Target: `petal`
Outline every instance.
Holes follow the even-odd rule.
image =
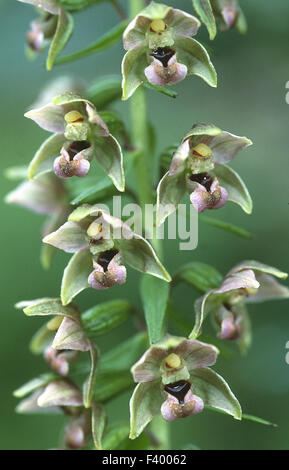
[[[238,152],[247,147],[252,145],[252,141],[246,138],[235,135],[228,132],[222,131],[222,133],[214,137],[211,142],[210,146],[213,151],[214,162],[221,164],[226,163],[232,160],[236,156]]]
[[[31,181],[26,181],[20,184],[17,188],[6,195],[5,200],[6,203],[15,204],[24,207],[40,214],[53,214],[61,205],[61,191],[63,188],[59,186],[52,174],[44,174]]]
[[[71,383],[65,380],[58,380],[48,384],[42,393],[38,398],[37,402],[39,407],[62,406],[83,406],[82,395],[79,389]]]
[[[81,325],[78,321],[73,320],[65,317],[57,331],[56,335],[52,344],[52,348],[59,350],[67,349],[69,350],[84,351],[88,351],[90,347],[90,343]]]
[[[262,302],[268,300],[273,300],[285,298],[289,298],[289,288],[279,283],[272,277],[265,274],[256,276],[260,284],[260,288],[259,288],[257,293],[249,296],[246,301],[252,303],[255,302]]]
[[[233,268],[228,274],[229,274],[244,270],[252,270],[256,272],[257,278],[259,274],[267,274],[272,275],[278,278],[285,279],[288,277],[288,273],[283,272],[278,269],[254,260],[247,260],[240,263]]]
[[[44,237],[43,242],[51,245],[68,253],[75,253],[88,248],[88,241],[85,227],[79,223],[69,221],[64,224],[57,230]]]
[[[180,358],[184,360],[185,364],[189,370],[215,365],[216,360],[219,352],[217,348],[211,345],[195,340],[184,340],[174,351]]]
[[[220,288],[214,290],[214,293],[217,294],[225,293],[231,291],[241,289],[252,289],[254,290],[260,288],[260,283],[257,281],[253,270],[243,270],[239,272],[235,272],[228,275],[224,280]]]
[[[161,374],[160,370],[161,364],[168,354],[166,350],[159,347],[153,346],[148,350],[146,351],[138,362],[131,369],[133,376],[135,382],[149,382],[160,378]]]
[[[31,119],[37,123],[40,127],[47,131],[59,134],[63,134],[65,130],[64,110],[60,106],[50,103],[38,109],[31,110],[25,113],[25,117]]]
[[[125,30],[123,34],[123,46],[125,50],[129,50],[138,47],[145,46],[145,34],[148,28],[151,21],[149,18],[142,15],[138,15],[131,21]]]
[[[217,77],[216,72],[208,54],[206,50],[200,43],[195,40],[191,38],[182,38],[184,39],[179,39],[175,42],[178,59],[178,61],[186,66],[188,75],[196,75],[202,78],[208,84],[213,87],[217,87]]]
[[[190,194],[190,200],[192,204],[196,209],[199,213],[201,213],[205,211],[208,207],[208,193],[205,187],[200,184],[197,184],[197,188]]]
[[[199,20],[195,17],[181,10],[177,9],[171,9],[166,16],[164,20],[169,26],[169,27],[173,29],[173,34],[176,39],[184,37],[190,37],[196,35],[200,26]]]

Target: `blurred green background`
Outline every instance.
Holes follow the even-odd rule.
[[[176,86],[180,96],[174,100],[152,92],[148,92],[150,117],[157,129],[158,150],[181,138],[195,121],[208,121],[234,133],[250,137],[255,145],[239,155],[233,165],[246,181],[254,202],[253,216],[245,216],[238,207],[230,203],[213,215],[240,225],[254,233],[253,241],[244,240],[208,226],[200,226],[198,250],[180,253],[175,242],[167,243],[166,265],[171,273],[183,262],[198,260],[213,264],[224,273],[242,259],[253,258],[289,271],[288,233],[289,225],[288,147],[289,107],[285,101],[285,84],[289,78],[288,55],[289,29],[289,3],[284,1],[242,0],[242,5],[249,23],[248,35],[242,37],[235,32],[219,33],[216,40],[210,44],[205,28],[201,27],[200,40],[211,47],[212,58],[219,75],[219,86],[215,91],[195,76]],[[37,319],[29,319],[12,307],[16,301],[58,295],[62,270],[69,256],[58,253],[49,272],[42,271],[39,260],[41,217],[14,206],[8,206],[1,202],[1,287],[1,302],[2,318],[0,354],[0,449],[41,449],[56,446],[63,418],[46,416],[23,416],[13,413],[17,401],[12,396],[12,391],[25,381],[46,370],[41,358],[31,356],[28,347],[29,338],[42,322]],[[266,418],[278,424],[278,429],[247,422],[236,422],[228,417],[207,411],[197,416],[170,424],[174,449],[190,442],[203,449],[289,449],[289,367],[285,362],[285,346],[289,338],[289,322],[288,301],[249,306],[254,329],[254,343],[246,358],[235,353],[230,361],[220,358],[215,369],[227,379],[246,412]],[[45,72],[43,56],[30,63],[24,55],[24,39],[29,23],[35,15],[32,7],[10,0],[0,1],[1,86],[0,128],[1,136],[1,198],[16,185],[4,179],[2,171],[9,166],[26,164],[47,134],[31,122],[23,118],[23,114],[49,80],[68,73],[92,81],[103,74],[118,73],[123,53],[120,43],[109,51]],[[67,51],[73,51],[93,41],[116,23],[117,18],[110,5],[101,4],[75,16],[76,29]],[[183,287],[176,290],[175,299],[180,308],[192,318],[194,294],[189,288]],[[115,289],[115,295],[126,297],[138,302],[138,277],[129,272],[129,280],[125,287]],[[87,308],[99,301],[110,299],[112,292],[97,293],[90,290],[78,297],[81,308]],[[128,395],[115,399],[110,408],[111,417],[126,418]],[[99,341],[105,350],[127,337],[128,325]],[[168,1],[168,4],[192,12],[192,2],[188,0]],[[128,122],[128,103],[116,105]]]

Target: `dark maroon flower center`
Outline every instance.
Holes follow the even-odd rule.
[[[73,141],[68,148],[67,151],[71,160],[80,152],[90,147],[90,143],[87,141]]]
[[[191,388],[191,384],[189,382],[185,381],[179,381],[174,383],[166,385],[164,388],[165,391],[176,398],[179,402],[180,404],[184,404],[184,400],[186,395],[190,389]]]
[[[114,249],[116,250],[109,250],[102,253],[98,256],[97,263],[103,268],[105,272],[108,270],[108,266],[109,264],[116,254],[118,254],[118,250]]]
[[[194,174],[190,176],[190,180],[194,182],[198,183],[205,187],[209,192],[213,181],[213,177],[210,174],[206,173],[200,173],[198,174]]]
[[[156,49],[151,53],[151,54],[154,58],[160,61],[164,67],[167,67],[168,65],[169,60],[174,56],[175,52],[174,50],[168,47],[160,47]]]

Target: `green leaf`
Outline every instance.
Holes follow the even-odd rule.
[[[122,100],[126,100],[131,97],[137,88],[146,80],[144,74],[144,70],[148,64],[146,54],[145,48],[141,47],[136,47],[136,48],[129,50],[125,55],[122,62],[122,73],[123,77],[122,86],[123,93],[122,96]]]
[[[122,445],[124,441],[126,441],[129,435],[129,423],[118,423],[120,422],[116,423],[112,426],[108,427],[106,432],[103,438],[103,449],[106,450],[114,450],[118,449]]]
[[[44,386],[50,382],[60,377],[53,373],[45,373],[47,374],[43,374],[38,377],[31,380],[13,392],[13,396],[19,398],[21,398],[27,395]]]
[[[164,323],[168,298],[169,296],[169,287],[168,283],[160,279],[146,275],[142,278],[141,285],[141,295],[150,342],[150,344],[158,342],[162,337],[164,333]]]
[[[56,59],[67,43],[70,38],[73,31],[74,26],[74,22],[73,17],[62,9],[60,9],[58,17],[57,27],[49,49],[46,65],[47,71],[52,69]]]
[[[176,283],[184,281],[189,285],[204,293],[211,289],[219,287],[222,282],[223,278],[222,274],[213,267],[204,263],[198,262],[193,262],[185,265],[180,268],[175,274],[173,278],[174,282]]]
[[[242,34],[246,34],[247,30],[247,23],[246,18],[241,8],[239,6],[238,13],[238,17],[237,22],[235,26],[239,33]]]
[[[148,241],[138,235],[134,234],[134,238],[128,239],[122,239],[118,240],[118,244],[122,252],[123,259],[125,264],[129,264],[133,268],[141,272],[147,273],[164,280],[170,283],[171,279],[169,274],[164,267],[158,258],[154,250]]]
[[[236,172],[226,165],[220,164],[215,166],[214,171],[216,175],[220,182],[221,186],[224,186],[228,193],[228,200],[236,203],[248,214],[252,214],[252,200],[247,188],[244,182]]]
[[[216,227],[234,234],[241,237],[241,238],[252,239],[252,234],[246,230],[231,223],[225,222],[219,219],[218,219],[211,217],[205,216],[201,214],[200,216],[199,214],[199,220],[209,225]]]
[[[148,82],[143,82],[145,83],[143,85],[147,88],[151,90],[153,90],[165,95],[172,98],[176,98],[178,95],[178,93],[176,91],[172,90],[167,87],[163,86],[154,85]]]
[[[147,347],[147,333],[141,332],[130,338],[109,351],[102,355],[101,362],[101,372],[107,372],[124,371],[129,370],[132,366],[139,358],[143,353]]]
[[[133,308],[132,304],[127,301],[123,300],[114,300],[99,304],[93,307],[82,314],[82,321],[84,328],[88,335],[95,337],[101,335],[110,331],[124,322],[133,312]]]
[[[161,389],[160,381],[159,380],[151,382],[140,383],[136,386],[130,401],[130,439],[134,439],[138,437],[153,418],[159,414],[163,400]]]
[[[102,444],[102,439],[106,423],[106,414],[105,409],[102,405],[93,403],[92,406],[92,431],[93,441],[95,446],[97,450],[101,450],[103,449]]]
[[[109,400],[127,390],[133,386],[133,380],[130,372],[120,372],[118,373],[114,372],[112,373],[99,373],[97,377],[95,382],[94,393],[94,400],[98,402],[105,402]]]
[[[123,21],[119,23],[108,32],[101,37],[94,43],[87,47],[79,51],[57,59],[55,63],[57,65],[77,60],[87,56],[93,54],[103,51],[110,47],[120,40],[125,29],[127,25],[127,21]]]
[[[92,261],[90,253],[88,250],[83,250],[73,255],[67,266],[64,271],[61,287],[61,297],[63,305],[69,304],[73,299],[78,294],[85,289],[89,287],[88,281],[88,277],[92,270]]]
[[[90,101],[94,104],[96,108],[101,109],[105,108],[117,99],[121,97],[122,90],[121,87],[121,76],[106,76],[97,80],[88,90],[86,94],[89,101]]]
[[[196,75],[203,79],[207,84],[213,87],[217,87],[217,75],[213,65],[207,52],[205,48],[197,41],[191,38],[185,38],[175,41],[178,52],[178,58],[179,62],[185,64],[188,69],[188,75]]]
[[[210,0],[193,0],[193,6],[201,20],[205,25],[206,26],[209,33],[210,38],[212,41],[215,37],[217,32],[216,23],[211,4]]]
[[[95,184],[84,189],[76,196],[74,198],[71,202],[72,205],[76,205],[86,203],[95,203],[103,201],[117,194],[117,190],[111,183],[110,179],[103,177],[101,180],[96,182]]]
[[[196,395],[201,397],[204,402],[205,406],[209,406],[222,411],[233,416],[235,419],[242,420],[242,413],[240,405],[237,399],[224,379],[210,368],[202,368],[191,371],[191,376],[194,387],[194,392]]]
[[[65,140],[64,136],[61,134],[54,134],[44,141],[44,142],[36,153],[29,165],[28,170],[28,174],[27,172],[28,179],[32,179],[42,172],[47,170],[47,168],[43,168],[43,165],[47,160],[57,156],[60,152],[62,146]]]
[[[98,162],[103,169],[106,173],[111,179],[118,190],[122,192],[125,190],[125,181],[123,163],[123,156],[121,148],[117,140],[110,134],[108,137],[94,137],[95,155]]]

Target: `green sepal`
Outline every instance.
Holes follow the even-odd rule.
[[[59,12],[57,25],[55,33],[50,46],[46,63],[46,67],[49,71],[52,69],[56,59],[67,43],[71,36],[73,31],[74,26],[74,22],[73,17],[62,9],[60,9]]]
[[[73,299],[76,296],[85,289],[89,287],[88,280],[88,276],[93,270],[91,254],[90,254],[89,250],[85,250],[77,252],[73,255],[65,269],[63,275],[61,286],[61,298],[63,305],[69,304]]]

